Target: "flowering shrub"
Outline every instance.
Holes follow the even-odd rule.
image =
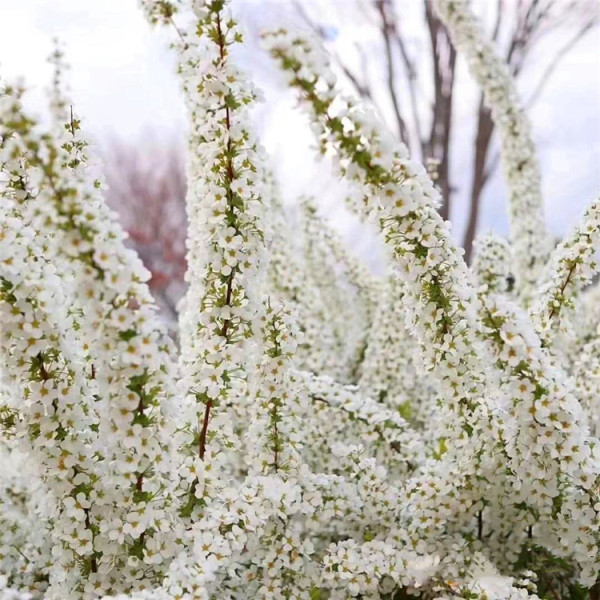
[[[141,1],[148,20],[172,26],[190,121],[188,164],[188,290],[180,305],[179,352],[163,328],[147,285],[148,275],[103,200],[104,183],[91,175],[89,146],[58,85],[52,96],[53,125],[46,131],[23,109],[21,88],[5,83],[0,100],[0,339],[1,363],[0,592],[3,598],[186,600],[222,599],[394,600],[410,597],[449,599],[599,598],[600,554],[599,344],[597,286],[583,289],[595,279],[600,228],[600,203],[590,205],[580,225],[552,252],[544,228],[538,172],[528,126],[511,81],[462,0],[437,0],[436,6],[485,93],[500,130],[513,219],[511,242],[491,236],[480,240],[474,269],[468,269],[437,210],[439,195],[428,174],[364,107],[338,93],[324,52],[310,40],[281,29],[264,35],[264,44],[309,115],[321,150],[355,189],[348,206],[377,227],[389,249],[389,270],[383,278],[372,275],[319,218],[314,201],[303,201],[298,236],[287,222],[267,159],[252,131],[248,111],[260,96],[232,61],[231,47],[243,40],[223,0]]]

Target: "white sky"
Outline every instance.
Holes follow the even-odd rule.
[[[107,145],[112,138],[135,141],[149,131],[166,140],[181,134],[185,126],[185,117],[166,34],[151,30],[133,0],[0,0],[0,74],[7,79],[23,75],[31,88],[30,101],[38,112],[43,111],[43,93],[52,72],[47,62],[54,36],[62,40],[71,67],[69,79],[76,109],[86,128],[100,144]],[[597,29],[579,44],[563,62],[530,114],[539,148],[548,221],[553,232],[563,234],[591,199],[600,192],[600,33]],[[316,193],[326,207],[325,212],[355,243],[358,238],[356,220],[348,219],[339,208],[339,191],[334,181],[327,177],[327,165],[317,165],[309,151],[312,140],[303,116],[294,112],[294,96],[281,88],[266,58],[251,44],[240,54],[244,67],[251,69],[267,97],[267,103],[257,111],[257,122],[264,144],[271,153],[288,202],[301,193]],[[290,23],[291,18],[280,1],[236,0],[236,13],[253,26],[277,26],[282,18]],[[480,228],[505,232],[507,227],[501,176],[496,176],[485,195]],[[474,111],[475,89],[465,84],[456,107],[461,127],[455,131],[454,143],[459,147],[472,145],[473,129],[469,119]],[[458,185],[466,182],[471,160],[467,154],[458,152],[453,168]],[[464,219],[460,200],[466,190],[458,191],[454,216],[455,228],[460,232]],[[360,32],[344,30],[339,33],[351,38]],[[524,79],[526,84],[536,80],[533,73]],[[415,6],[414,0],[405,0],[406,8]],[[539,60],[542,64],[544,50],[542,46]],[[320,183],[316,191],[314,183],[318,178]]]

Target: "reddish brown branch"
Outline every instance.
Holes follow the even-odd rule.
[[[205,405],[203,422],[198,441],[198,452],[200,459],[204,459],[206,448],[206,441],[210,416],[210,412],[213,405],[212,400],[208,400]],[[235,173],[231,156],[231,138],[227,139],[227,164],[226,168],[227,190],[227,199],[230,210],[233,202],[233,193],[231,189],[231,183],[235,177]],[[217,13],[217,25],[219,53],[222,62],[225,58],[225,41],[222,31],[220,13]],[[228,275],[225,304],[230,306],[233,287],[234,269]],[[231,127],[229,106],[225,106],[225,117],[226,127],[229,132]],[[225,319],[221,332],[221,336],[226,337],[231,321],[230,319]]]
[[[206,447],[206,441],[211,407],[212,409],[212,400],[208,400],[206,403],[205,408],[203,423],[199,438],[198,447],[198,451],[200,459],[203,460],[205,455]]]

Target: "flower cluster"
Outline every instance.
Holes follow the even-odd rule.
[[[249,369],[252,365],[255,324],[261,310],[259,266],[263,258],[266,240],[261,218],[263,210],[262,191],[264,173],[262,153],[248,124],[248,107],[258,96],[229,58],[230,46],[241,40],[235,24],[224,12],[222,2],[194,3],[192,14],[178,16],[188,18],[187,27],[176,25],[171,8],[163,2],[144,2],[148,9],[160,12],[178,32],[179,69],[191,118],[189,173],[187,208],[189,219],[187,291],[180,314],[181,346],[181,392],[185,397],[181,425],[185,455],[179,468],[181,493],[185,496],[182,514],[193,519],[218,493],[222,486],[220,472],[231,460],[227,452],[239,444],[238,435],[247,419],[245,396],[247,392]]]
[[[33,237],[45,252],[55,256],[56,274],[62,276],[69,301],[59,300],[62,310],[70,306],[68,317],[73,323],[66,332],[76,339],[68,344],[74,359],[82,363],[81,375],[92,399],[89,411],[94,418],[90,452],[95,452],[104,474],[112,484],[101,493],[113,510],[92,527],[97,550],[89,567],[95,572],[104,569],[116,580],[123,579],[124,589],[141,578],[140,561],[160,575],[159,565],[168,553],[161,549],[169,533],[166,473],[171,469],[170,422],[167,418],[172,398],[172,346],[156,313],[156,306],[145,283],[149,276],[138,257],[124,245],[125,235],[105,205],[101,195],[102,182],[90,177],[86,158],[87,143],[80,135],[80,124],[72,115],[67,123],[56,122],[52,133],[41,134],[20,106],[18,90],[7,89],[3,100],[11,105],[3,124],[4,153],[9,159],[4,164],[8,190],[18,203],[23,217],[32,227]],[[90,519],[89,514],[96,512],[88,498],[74,514],[76,520]],[[56,119],[64,116],[57,110]]]
[[[471,73],[483,92],[486,105],[490,110],[500,137],[501,147],[501,158],[509,191],[509,207],[513,260],[517,289],[526,299],[535,286],[538,274],[546,262],[549,251],[549,238],[544,219],[539,168],[529,122],[520,104],[515,84],[508,68],[498,54],[490,41],[486,40],[483,31],[465,0],[435,0],[434,5],[441,19],[448,29],[454,46],[467,59]]]
[[[476,240],[475,245],[476,251],[473,264],[473,270],[480,285],[486,288],[482,291],[486,294],[497,294],[514,295],[515,279],[512,269],[509,244],[506,239],[489,234]]]
[[[1,344],[4,376],[9,379],[11,390],[9,407],[14,410],[15,435],[24,449],[39,467],[38,473],[48,488],[51,505],[49,512],[53,544],[50,583],[64,590],[80,585],[77,564],[83,564],[86,571],[96,571],[97,563],[93,547],[94,535],[99,525],[89,510],[93,501],[101,511],[102,497],[95,466],[97,461],[92,448],[94,429],[98,427],[98,417],[94,408],[93,389],[84,378],[84,367],[73,321],[67,313],[65,299],[56,270],[44,258],[35,233],[23,220],[8,193],[2,198],[2,218],[0,228],[0,308],[2,316]],[[39,574],[48,578],[48,566],[38,565]]]
[[[352,188],[349,208],[376,225],[390,253],[385,277],[375,278],[321,218],[314,201],[302,200],[297,230],[293,233],[264,153],[254,135],[249,110],[261,95],[235,66],[232,48],[243,40],[225,0],[141,0],[148,21],[171,28],[190,121],[188,163],[188,290],[180,305],[178,351],[166,333],[146,284],[149,276],[103,200],[104,184],[92,175],[90,147],[64,93],[64,66],[57,50],[50,102],[53,124],[46,130],[24,110],[20,86],[3,86],[0,101],[0,598],[14,600],[323,600],[420,598],[494,600],[595,597],[600,589],[600,377],[600,302],[596,275],[600,225],[599,204],[592,203],[579,226],[553,252],[545,270],[539,269],[547,252],[536,163],[527,125],[510,78],[461,0],[436,0],[457,48],[465,53],[499,127],[511,199],[512,243],[492,235],[479,239],[474,267],[469,270],[437,210],[440,196],[429,175],[364,107],[338,93],[325,53],[312,41],[281,29],[264,35],[264,43],[308,113],[321,150]]]
[[[541,278],[541,282],[531,312],[536,328],[546,345],[550,345],[558,332],[563,336],[569,334],[569,314],[574,307],[574,300],[583,288],[589,284],[598,271],[599,264],[597,256],[597,251],[600,241],[600,201],[595,201],[589,206],[584,215],[582,221],[558,247]]]
[[[323,363],[307,364],[305,368],[312,371],[330,375],[340,381],[353,381],[357,357],[364,346],[365,332],[362,325],[367,317],[355,318],[366,310],[360,292],[370,292],[371,281],[355,267],[352,274],[352,257],[345,253],[336,252],[336,236],[317,214],[317,208],[312,200],[304,199],[301,204],[301,226],[303,233],[303,253],[306,277],[303,288],[312,290],[313,296],[310,300],[312,322],[316,337],[322,350]],[[362,279],[360,285],[353,278],[354,274]],[[312,355],[314,343],[309,345],[308,349]]]

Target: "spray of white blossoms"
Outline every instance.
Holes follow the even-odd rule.
[[[549,236],[545,225],[539,168],[528,120],[520,104],[515,84],[507,67],[499,57],[491,42],[487,40],[465,0],[435,0],[435,6],[441,19],[447,25],[453,43],[458,52],[463,53],[468,62],[471,73],[483,92],[486,105],[490,110],[499,133],[501,145],[501,158],[510,195],[509,208],[512,233],[511,237],[514,267],[517,289],[526,299],[536,282],[536,276],[547,260],[549,249]]]
[[[348,207],[376,225],[390,253],[385,278],[372,275],[319,216],[316,202],[303,200],[298,227],[292,231],[265,154],[253,132],[250,109],[261,96],[235,64],[235,48],[244,42],[225,0],[141,0],[148,21],[171,28],[190,122],[188,152],[188,291],[180,305],[179,352],[167,336],[145,282],[149,277],[103,200],[103,182],[93,176],[92,152],[64,93],[64,66],[57,50],[50,101],[53,123],[46,129],[23,108],[21,86],[2,85],[0,107],[0,598],[19,600],[333,600],[466,599],[477,600],[600,598],[600,367],[600,296],[597,283],[600,207],[593,202],[574,231],[551,252],[545,234],[539,176],[528,125],[509,76],[463,0],[435,2],[458,50],[466,55],[500,130],[512,219],[511,242],[492,235],[479,239],[473,269],[468,268],[437,210],[440,195],[423,166],[412,160],[367,108],[338,92],[324,51],[314,41],[281,29],[264,35],[264,44],[305,107],[321,150],[353,190]]]

